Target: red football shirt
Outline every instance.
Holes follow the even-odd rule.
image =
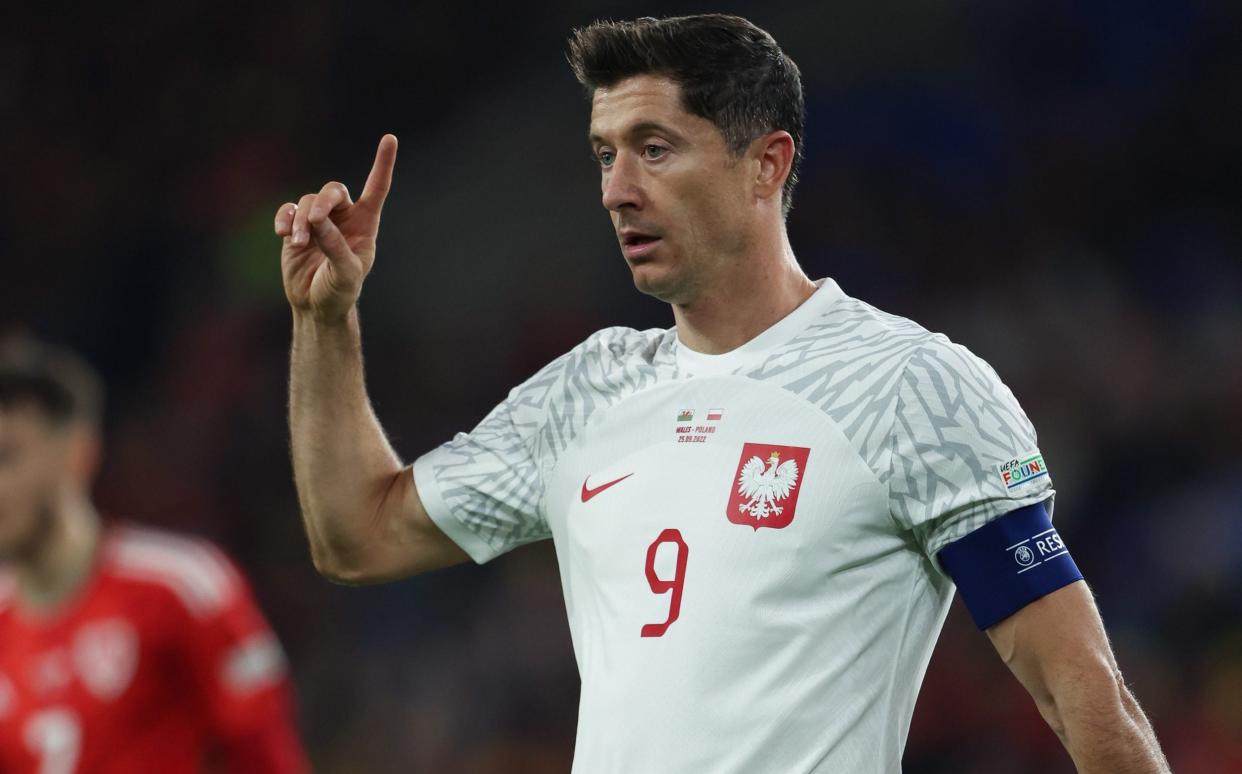
[[[258,609],[241,574],[219,550],[203,541],[145,529],[119,527],[106,530],[92,573],[82,590],[62,608],[42,615],[22,608],[12,595],[0,592],[0,771],[10,774],[199,773],[210,750],[222,759],[228,772],[303,772],[308,769],[292,717],[292,697],[282,650]]]

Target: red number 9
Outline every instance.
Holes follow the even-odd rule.
[[[659,594],[672,591],[667,621],[660,623],[642,625],[641,637],[662,637],[668,628],[679,616],[688,555],[688,547],[678,529],[670,529],[663,530],[647,550],[645,570],[647,579],[653,592]],[[664,543],[670,543],[678,545],[675,574],[671,580],[660,579],[655,571],[655,559],[659,546]]]

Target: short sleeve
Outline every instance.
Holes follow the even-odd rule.
[[[897,522],[913,533],[927,556],[934,557],[944,547],[1004,514],[1043,501],[1050,515],[1054,493],[1046,464],[1038,448],[1035,430],[1013,395],[989,365],[963,347],[937,335],[913,354],[901,375],[892,436],[891,475],[889,479],[890,510]]]
[[[190,609],[187,621],[177,630],[192,679],[203,701],[206,716],[210,724],[213,743],[220,748],[229,765],[229,771],[292,774],[309,770],[294,719],[293,696],[284,652],[253,597],[248,584],[233,564],[213,547],[203,547],[222,582],[218,603],[208,608]]]
[[[478,563],[483,563],[518,546],[551,537],[543,505],[547,459],[541,433],[547,420],[549,396],[559,381],[567,355],[551,363],[526,382],[518,386],[469,433],[458,433],[454,438],[418,458],[412,466],[416,487],[426,510],[438,527]]]

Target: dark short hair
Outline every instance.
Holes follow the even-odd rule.
[[[798,68],[768,33],[742,17],[722,14],[706,14],[659,19],[646,17],[631,21],[599,21],[573,31],[569,41],[568,59],[577,79],[592,95],[598,87],[609,87],[628,77],[645,74],[662,75],[679,84],[683,109],[711,121],[721,132],[731,152],[739,157],[757,137],[779,129],[791,134],[796,149],[793,164],[783,189],[782,212],[788,213],[802,157],[805,116],[804,98]]]
[[[103,389],[101,381],[93,369],[75,354],[30,338],[20,337],[0,341],[0,409],[9,409],[30,403],[38,408],[52,424],[59,426],[77,422],[97,426],[102,419]]]

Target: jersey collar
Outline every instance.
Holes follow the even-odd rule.
[[[682,344],[676,337],[675,352],[678,369],[685,375],[700,377],[722,375],[731,373],[769,353],[792,339],[808,327],[838,300],[844,297],[844,293],[832,278],[823,278],[814,282],[819,287],[809,298],[783,318],[738,348],[722,354],[705,354],[690,349]]]

